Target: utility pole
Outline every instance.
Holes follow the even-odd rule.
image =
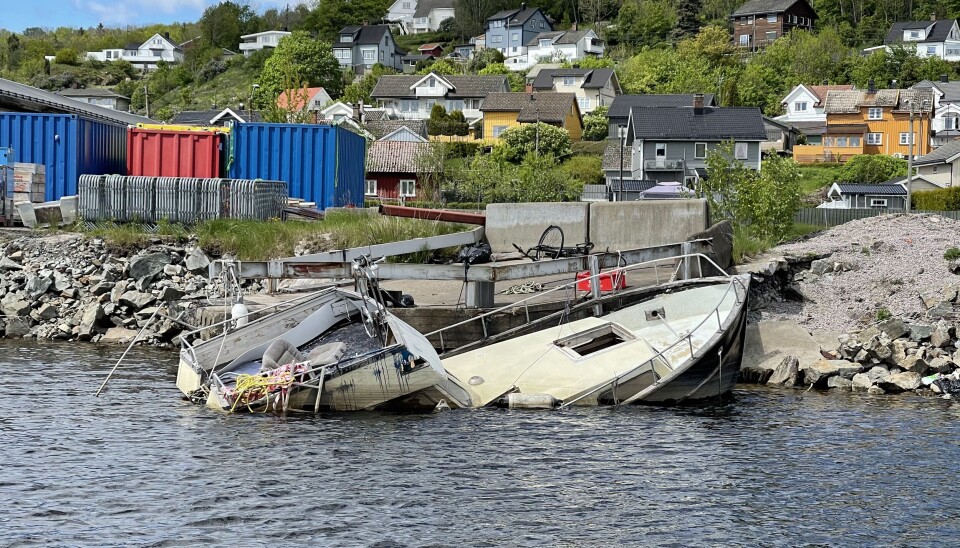
[[[906,188],[907,194],[906,199],[905,210],[908,215],[911,211],[911,201],[912,197],[911,188],[913,163],[914,145],[914,114],[916,101],[910,101],[909,118],[909,153],[907,158],[908,166],[907,164],[908,172],[906,182]]]
[[[146,84],[144,84],[144,97],[145,101],[146,117],[149,118],[150,116],[149,104],[148,89]]]
[[[617,194],[617,201],[622,201],[622,196],[624,185],[624,152],[626,136],[626,126],[622,125],[618,125],[618,142],[620,146],[620,161],[619,184]]]

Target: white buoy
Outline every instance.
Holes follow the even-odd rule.
[[[231,316],[234,320],[236,329],[247,325],[249,311],[247,307],[243,302],[242,297],[231,307]]]

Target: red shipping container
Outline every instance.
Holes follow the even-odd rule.
[[[127,135],[127,175],[134,176],[208,178],[221,178],[221,133],[200,131],[179,131],[138,128],[129,128]]]
[[[626,288],[625,279],[625,274],[621,271],[611,273],[600,273],[598,277],[601,291],[610,291],[622,289]],[[591,286],[590,271],[586,271],[576,274],[577,288],[580,291],[591,291]]]

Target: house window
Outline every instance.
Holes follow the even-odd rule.
[[[544,27],[544,23],[541,19],[541,21],[539,21],[539,28],[543,29]]]
[[[919,31],[910,31],[909,33],[909,37],[911,40],[915,40],[919,39],[920,36]]]
[[[377,180],[369,180],[369,179],[365,181],[365,193],[364,191],[365,196],[378,196],[378,191]]]
[[[415,100],[401,100],[401,112],[415,112],[419,110],[419,101]]]
[[[881,120],[883,117],[883,112],[882,108],[868,108],[868,120]]]
[[[736,142],[735,145],[735,159],[742,160],[748,160],[748,143],[742,142]]]
[[[508,129],[508,126],[503,125],[499,125],[497,126],[493,126],[492,131],[492,137],[495,138],[499,138],[502,133],[507,129]]]
[[[958,121],[960,119],[954,115],[949,117],[945,117],[943,120],[944,126],[944,130],[954,130],[958,129]]]
[[[402,9],[407,10],[411,9],[411,3],[409,2],[403,2],[402,7]]]
[[[774,13],[772,13],[767,15],[767,21],[770,23],[776,23],[777,21],[777,15]]]
[[[501,43],[503,37],[498,35],[492,36],[491,43]]]
[[[887,199],[870,198],[870,207],[875,208],[887,208]]]
[[[400,197],[416,197],[416,184],[415,180],[400,180]]]
[[[794,111],[797,112],[804,112],[807,110],[808,104],[807,102],[803,101],[798,101],[794,103]]]
[[[901,132],[899,135],[899,145],[908,145],[912,144],[913,140],[912,138],[912,134],[908,132]]]
[[[436,86],[436,81],[434,78],[430,78],[427,82],[427,87],[431,88],[435,88]]]
[[[927,46],[926,51],[926,55],[931,56],[936,55],[936,46]]]
[[[946,51],[946,56],[951,57],[960,56],[960,49],[956,48],[947,48]]]
[[[849,146],[852,147],[860,147],[861,142],[861,138],[858,136],[853,136],[849,137]]]
[[[823,136],[823,146],[828,147],[832,146],[833,144],[833,139],[834,138],[825,136],[824,138]]]
[[[739,38],[739,44],[742,46],[748,46],[749,44],[750,39],[750,35],[748,34],[741,34]]]
[[[882,133],[873,132],[875,133],[867,133],[866,138],[866,145],[882,145]]]
[[[695,143],[695,147],[694,156],[697,159],[702,159],[706,158],[707,144],[705,143]]]
[[[374,60],[375,58],[375,52],[371,50],[364,50],[363,53],[363,59],[366,60]]]
[[[775,31],[767,31],[765,35],[767,41],[774,41],[777,37],[777,32]]]
[[[511,41],[515,41],[513,42],[519,41],[519,34],[518,32],[515,32],[511,33]]]
[[[571,76],[564,76],[563,79],[563,85],[566,86],[573,86],[575,83],[575,78]]]
[[[754,24],[754,17],[755,16],[752,15],[748,16],[748,24]]]
[[[578,104],[581,111],[591,108],[591,99],[588,97],[578,97]]]
[[[838,136],[840,137],[836,137],[835,142],[837,147],[846,147],[848,142],[848,138],[845,136]]]
[[[464,107],[464,100],[447,100],[447,108],[446,106],[448,112],[459,111],[463,111]]]

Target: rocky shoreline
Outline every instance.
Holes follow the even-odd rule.
[[[171,345],[187,327],[175,320],[197,304],[223,295],[223,282],[208,279],[209,256],[194,244],[168,245],[157,239],[145,248],[131,253],[111,248],[104,240],[66,233],[39,237],[34,235],[12,239],[0,245],[0,337],[123,343],[130,341],[156,312],[158,318],[144,330],[138,342],[153,345]]]

